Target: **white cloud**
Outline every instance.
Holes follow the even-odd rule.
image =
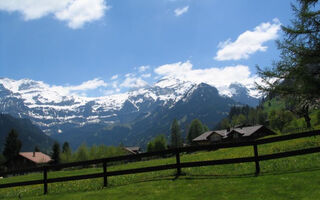
[[[100,87],[106,87],[108,84],[103,81],[103,80],[96,78],[95,79],[84,82],[81,84],[76,86],[72,86],[64,87],[67,89],[71,91],[75,91],[90,90],[96,89]]]
[[[149,69],[151,67],[147,66],[140,66],[139,68],[139,72],[143,72]]]
[[[133,77],[135,75],[132,73],[129,73],[125,74],[126,79],[128,77]]]
[[[132,88],[137,88],[146,86],[148,83],[139,77],[139,78],[131,76],[128,76],[120,85],[121,87]]]
[[[80,28],[86,23],[97,20],[103,17],[105,12],[109,7],[105,0],[0,0],[0,9],[9,12],[20,12],[23,16],[25,20],[32,20],[41,18],[48,15],[53,15],[57,19],[62,21],[66,21],[69,27],[75,29]]]
[[[118,88],[118,81],[114,81],[113,83],[112,81],[112,87],[114,88]]]
[[[223,94],[224,94],[229,85],[236,82],[251,87],[253,86],[255,81],[258,77],[256,75],[252,75],[250,71],[248,66],[240,65],[231,66],[227,66],[222,68],[218,68],[214,67],[213,68],[197,69],[193,69],[193,65],[188,61],[184,62],[181,62],[170,64],[163,65],[158,67],[154,70],[156,74],[163,76],[171,77],[179,79],[196,83],[206,83],[210,85],[214,86]]]
[[[186,6],[182,8],[178,8],[174,10],[175,16],[180,16],[187,12],[188,12],[189,6]]]
[[[266,51],[268,46],[263,46],[263,43],[267,42],[267,41],[276,39],[278,37],[278,33],[281,25],[278,19],[275,18],[272,23],[269,22],[260,24],[259,26],[255,27],[254,31],[246,31],[240,35],[238,37],[235,42],[231,42],[231,39],[219,43],[218,47],[219,49],[214,59],[221,61],[226,60],[233,60],[248,59],[250,55],[258,51]]]
[[[145,74],[142,74],[141,77],[144,78],[150,78],[151,76],[151,74],[149,73]]]
[[[110,80],[114,80],[118,78],[118,77],[117,73],[116,75],[113,75]]]
[[[95,78],[95,79],[84,82],[78,85],[70,86],[60,86],[52,85],[54,86],[46,85],[48,91],[54,91],[60,94],[61,95],[66,95],[64,96],[71,95],[82,96],[86,96],[86,92],[90,90],[94,90],[102,87],[106,87],[109,85],[102,80],[97,78]]]

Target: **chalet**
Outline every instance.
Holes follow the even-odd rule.
[[[7,168],[10,169],[14,169],[29,168],[36,167],[40,165],[46,164],[52,161],[51,157],[41,152],[20,152],[16,158],[6,163]]]
[[[275,133],[266,127],[262,125],[256,125],[254,126],[241,126],[234,128],[221,130],[209,131],[204,133],[197,137],[193,139],[193,142],[203,145],[208,144],[223,142],[234,142],[239,141],[252,140],[263,137],[269,135],[274,135]]]
[[[124,151],[125,150],[129,153],[135,155],[136,154],[140,154],[141,152],[141,148],[139,147],[124,147]]]

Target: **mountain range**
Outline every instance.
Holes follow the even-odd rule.
[[[184,134],[188,128],[188,124],[195,118],[199,119],[205,124],[212,128],[223,118],[227,116],[231,106],[247,104],[251,106],[256,106],[260,100],[256,97],[249,94],[251,89],[237,83],[232,84],[223,93],[213,86],[203,83],[195,83],[170,77],[164,77],[157,82],[152,86],[145,87],[119,94],[99,97],[85,97],[68,93],[64,93],[59,86],[51,86],[41,81],[36,81],[28,79],[14,80],[7,78],[0,78],[0,113],[9,114],[15,117],[29,119],[36,125],[46,134],[59,141],[68,141],[74,149],[84,142],[89,145],[96,144],[117,145],[120,143],[127,145],[144,145],[157,134],[169,134],[170,125],[175,118],[179,120],[182,129]]]

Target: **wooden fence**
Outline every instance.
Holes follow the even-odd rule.
[[[34,168],[11,171],[3,173],[0,173],[0,176],[33,172],[43,172],[43,179],[29,181],[0,184],[0,188],[4,188],[39,184],[43,184],[44,188],[44,194],[47,194],[48,190],[48,184],[51,183],[87,179],[103,177],[103,183],[106,188],[108,181],[108,177],[122,175],[139,173],[156,171],[172,169],[176,169],[178,177],[181,173],[181,168],[185,168],[194,167],[214,165],[232,164],[250,162],[255,162],[256,174],[257,176],[260,172],[260,166],[258,162],[268,160],[320,152],[320,147],[316,147],[278,153],[263,155],[258,156],[258,145],[301,138],[320,135],[320,129],[311,131],[288,135],[280,136],[258,140],[235,143],[216,144],[199,146],[193,146],[166,150],[162,151],[143,153],[135,155],[127,155],[107,158],[85,161],[75,162],[56,165],[50,165]],[[254,156],[250,157],[233,158],[227,159],[190,162],[180,162],[180,154],[184,152],[191,152],[207,150],[214,150],[224,148],[242,147],[243,146],[252,146],[253,148]],[[176,163],[163,165],[130,169],[114,171],[107,171],[107,164],[112,162],[121,161],[136,161],[146,157],[159,156],[166,156],[169,155],[175,155],[176,159]],[[93,165],[94,164],[102,164],[103,172],[99,173],[73,176],[53,178],[48,179],[48,171],[53,170],[59,170],[64,168]]]

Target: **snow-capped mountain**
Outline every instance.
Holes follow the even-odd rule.
[[[103,126],[108,126],[116,124],[127,124],[147,117],[162,109],[170,112],[178,107],[191,101],[198,102],[194,99],[203,99],[205,95],[199,93],[199,96],[195,96],[196,89],[203,88],[203,84],[199,84],[174,78],[166,77],[161,79],[152,86],[145,87],[119,94],[100,97],[85,97],[70,93],[65,87],[57,86],[51,86],[41,81],[36,81],[28,79],[14,80],[6,78],[0,78],[0,112],[10,114],[17,117],[28,118],[35,124],[39,126],[46,134],[53,135],[64,132],[71,129],[85,126],[89,124],[99,124]],[[214,97],[217,96],[227,99],[229,104],[241,103],[253,105],[257,103],[257,99],[249,95],[249,90],[245,87],[239,84],[232,84],[229,88],[229,96],[223,95],[214,87],[206,85],[207,89],[214,88]],[[206,107],[206,105],[197,105],[199,106]],[[228,110],[223,110],[223,112],[228,112]]]
[[[163,79],[156,83],[153,87],[143,88],[121,94],[99,97],[89,98],[70,94],[61,87],[57,86],[50,86],[40,81],[36,81],[27,79],[18,80],[14,80],[3,77],[0,81],[0,111],[3,113],[9,113],[16,116],[29,118],[43,129],[46,133],[51,134],[55,132],[61,132],[61,130],[52,128],[62,126],[65,124],[72,124],[81,126],[86,123],[95,123],[102,122],[107,124],[118,123],[124,123],[134,119],[138,114],[138,112],[146,112],[152,110],[152,108],[159,105],[164,106],[171,106],[182,98],[184,93],[195,85],[191,83],[178,80],[169,80]]]

